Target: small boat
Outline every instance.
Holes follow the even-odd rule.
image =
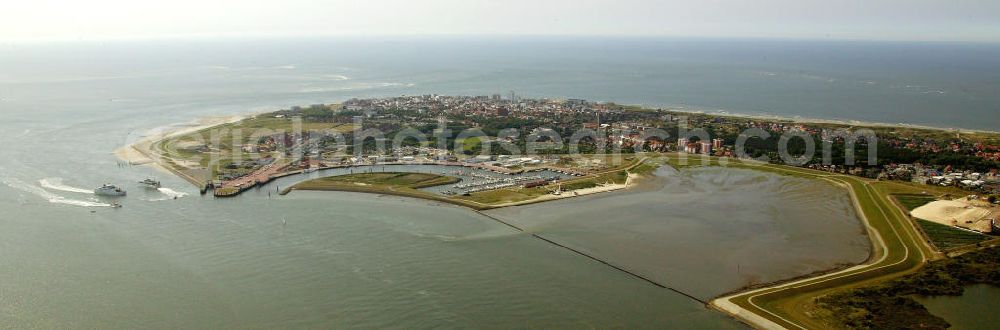
[[[95,195],[103,196],[118,197],[126,196],[126,191],[116,186],[110,184],[106,184],[94,190]]]
[[[122,205],[118,203],[112,203],[110,207],[113,208],[117,209],[118,208],[122,208]]]
[[[140,185],[146,187],[146,188],[157,189],[161,187],[161,183],[158,181],[151,179],[148,178],[144,180],[139,182]]]

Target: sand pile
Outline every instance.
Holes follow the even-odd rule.
[[[969,225],[985,219],[990,215],[990,211],[984,208],[972,206],[967,203],[962,199],[954,200],[934,201],[911,211],[911,215],[917,218],[951,226],[957,225],[964,227],[969,227]]]

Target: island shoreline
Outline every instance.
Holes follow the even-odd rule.
[[[826,270],[735,290],[712,299],[708,306],[754,327],[771,328],[802,327],[796,323],[755,304],[752,296],[746,300],[753,308],[743,306],[733,300],[760,292],[757,296],[779,292],[798,284],[802,286],[816,286],[819,293],[833,290],[817,284],[826,279],[835,280],[837,286],[848,286],[876,279],[899,276],[913,271],[933,256],[926,253],[923,245],[916,249],[919,256],[911,256],[908,250],[901,260],[886,265],[889,257],[897,258],[898,251],[894,251],[887,245],[885,228],[891,228],[894,241],[898,239],[902,247],[925,244],[927,242],[915,242],[912,236],[904,239],[904,235],[913,235],[911,225],[897,219],[895,206],[889,203],[889,211],[883,208],[882,196],[869,187],[869,183],[860,179],[794,167],[765,164],[760,164],[779,173],[796,172],[814,179],[827,180],[848,190],[869,239],[870,254],[866,261],[851,265],[842,265]],[[198,131],[241,120],[246,117],[232,117],[227,121],[207,122],[202,125],[162,133],[158,136],[149,136],[115,151],[115,155],[121,159],[135,164],[153,164],[198,185],[193,178],[187,177],[160,164],[151,146],[170,137]],[[307,190],[342,191],[391,195],[428,200],[471,208],[475,211],[530,204],[629,188],[631,179],[639,179],[629,174],[624,185],[563,197],[552,197],[546,194],[528,200],[492,205],[471,201],[458,201],[444,197],[434,198],[395,191],[373,191],[369,189],[301,189]],[[713,115],[752,120],[778,120],[804,124],[824,124],[850,126],[854,128],[901,128],[953,132],[998,133],[993,131],[934,127],[904,124],[886,124],[854,121],[814,120],[722,113],[692,112],[664,109],[674,114]],[[881,210],[880,229],[875,228],[869,215],[875,207]],[[868,209],[858,197],[862,191],[865,196]],[[291,186],[283,194],[296,190]],[[848,281],[854,277],[863,278],[856,281]],[[130,149],[146,158],[137,157]],[[897,266],[906,268],[896,271]]]

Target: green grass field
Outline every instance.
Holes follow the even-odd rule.
[[[508,188],[484,191],[471,194],[468,196],[456,196],[452,198],[463,200],[470,201],[477,203],[494,205],[499,204],[519,202],[529,200],[549,193],[548,189],[541,187],[533,188]]]
[[[335,176],[327,177],[306,181],[294,186],[299,189],[317,189],[331,187],[338,187],[343,185],[372,186],[387,186],[416,189],[455,183],[461,180],[453,177],[424,173],[390,172],[380,172],[378,173],[363,173]]]
[[[977,233],[959,229],[949,226],[921,219],[917,219],[917,223],[927,235],[935,246],[942,250],[945,250],[976,243],[990,239],[989,236]]]
[[[456,139],[454,143],[457,145],[461,145],[464,151],[470,151],[474,150],[479,147],[483,143],[479,137],[470,137],[468,138],[460,139]]]
[[[245,162],[270,156],[280,159],[283,154],[275,151],[260,153],[244,152],[241,147],[246,144],[254,144],[260,138],[286,132],[293,133],[300,128],[302,132],[314,132],[319,131],[344,133],[354,129],[354,124],[300,121],[290,118],[276,118],[271,114],[266,114],[231,123],[218,125],[187,134],[168,138],[154,143],[151,149],[161,157],[160,164],[170,169],[201,180],[215,179],[219,174],[248,172],[253,167]],[[232,164],[236,164],[238,168],[230,168]]]
[[[893,196],[899,201],[899,203],[903,206],[909,211],[911,211],[919,207],[936,200],[933,196],[923,195],[901,194],[897,194]]]
[[[421,190],[420,188],[459,182],[459,178],[423,173],[389,172],[381,172],[379,173],[362,173],[319,178],[299,183],[286,189],[282,194],[286,194],[292,191],[298,190],[340,191],[382,194],[417,198],[453,204],[467,207],[478,210],[491,208],[491,206],[475,202],[449,197]]]

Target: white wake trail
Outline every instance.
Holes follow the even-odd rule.
[[[87,194],[92,194],[95,192],[93,190],[81,188],[74,187],[63,184],[61,178],[47,178],[39,180],[39,184],[43,187],[49,189],[78,193]]]
[[[180,192],[176,191],[169,188],[158,188],[157,190],[161,193],[169,197],[170,198],[175,198],[173,199],[185,197],[189,194],[182,192]]]
[[[40,187],[25,183],[15,178],[4,177],[1,181],[8,186],[37,196],[47,200],[51,203],[88,207],[111,207],[111,204],[91,201],[69,199],[50,192]]]

